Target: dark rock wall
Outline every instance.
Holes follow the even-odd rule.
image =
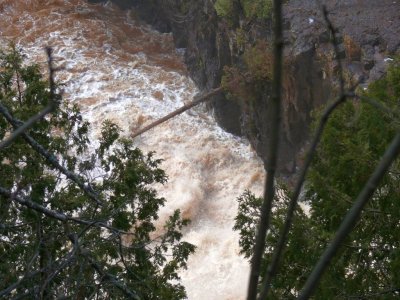
[[[298,155],[308,138],[311,111],[332,98],[337,90],[338,68],[332,48],[329,34],[316,1],[304,0],[293,0],[286,3],[284,11],[286,48],[285,54],[289,61],[285,69],[283,93],[283,109],[279,169],[282,174],[293,173],[296,169]],[[113,0],[124,8],[134,6],[143,19],[152,24],[159,30],[173,33],[177,48],[186,48],[186,63],[191,76],[201,90],[205,91],[220,86],[224,66],[241,66],[243,62],[242,55],[244,51],[258,40],[271,41],[271,26],[269,21],[249,21],[244,18],[244,14],[238,6],[230,21],[222,20],[216,14],[211,0]],[[325,1],[333,22],[339,29],[340,55],[344,58],[345,76],[349,83],[358,81],[363,85],[382,76],[392,55],[399,52],[400,44],[400,1],[386,0],[353,0],[341,1],[330,0]],[[219,124],[229,132],[247,137],[261,158],[265,160],[269,141],[268,114],[269,88],[267,84],[250,108],[231,100],[227,100],[223,95],[217,96],[210,105]],[[246,41],[241,45],[237,42],[240,38]]]

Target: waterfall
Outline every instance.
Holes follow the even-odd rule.
[[[0,0],[0,45],[5,45],[6,41],[14,40],[32,62],[38,62],[46,68],[45,46],[51,46],[54,50],[55,63],[62,68],[57,74],[57,79],[65,84],[64,98],[79,104],[85,116],[94,126],[91,140],[96,141],[102,120],[110,119],[121,127],[126,136],[143,126],[192,100],[197,91],[196,87],[188,76],[183,60],[182,50],[175,50],[171,35],[159,33],[137,19],[134,11],[122,11],[111,5],[89,4],[82,0]],[[156,151],[156,157],[164,159],[161,166],[170,178],[166,185],[157,187],[159,193],[169,201],[159,214],[161,224],[173,210],[179,208],[184,216],[193,220],[184,231],[184,239],[196,245],[198,250],[189,260],[188,269],[180,272],[190,300],[205,299],[243,299],[245,295],[250,264],[239,255],[238,234],[232,230],[237,208],[236,199],[246,188],[261,195],[263,176],[262,163],[246,141],[230,134],[219,128],[210,113],[202,107],[198,107],[173,119],[135,139],[135,144],[144,151]]]

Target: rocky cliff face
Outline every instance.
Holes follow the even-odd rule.
[[[239,72],[246,69],[245,54],[261,41],[268,46],[272,44],[271,25],[269,20],[249,20],[240,5],[235,7],[233,14],[228,19],[219,17],[214,8],[214,0],[113,0],[118,4],[126,7],[133,5],[145,20],[163,32],[173,32],[177,48],[186,48],[186,62],[191,75],[201,90],[208,90],[220,85],[225,66],[232,66]],[[282,174],[292,173],[296,170],[298,155],[307,140],[309,134],[310,112],[332,98],[337,90],[338,68],[330,41],[329,33],[323,20],[321,10],[316,1],[302,0],[287,1],[284,7],[286,54],[284,82],[283,117],[279,169]],[[325,1],[333,23],[337,27],[341,51],[340,56],[343,60],[345,77],[349,84],[357,82],[362,86],[381,77],[392,57],[400,52],[400,1],[386,0],[359,0],[335,1]],[[210,104],[220,125],[230,132],[247,137],[261,158],[265,159],[269,141],[268,114],[269,90],[268,84],[254,84],[254,80],[249,79],[250,85],[255,92],[249,101],[246,96],[219,96]]]

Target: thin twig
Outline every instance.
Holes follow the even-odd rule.
[[[264,199],[262,204],[260,221],[258,227],[251,264],[251,268],[247,299],[250,300],[255,300],[257,296],[258,285],[260,273],[262,257],[264,253],[266,233],[267,233],[270,221],[270,216],[275,192],[274,181],[278,157],[279,137],[281,118],[281,100],[283,57],[283,48],[282,7],[282,1],[278,0],[274,0],[274,59],[273,72],[272,93],[270,109],[271,135],[266,169],[267,175],[264,190]]]
[[[335,254],[345,239],[353,229],[359,218],[363,209],[374,193],[379,183],[386,173],[392,163],[400,153],[400,133],[398,133],[386,151],[378,165],[358,196],[354,204],[346,215],[339,228],[334,238],[320,258],[317,264],[308,278],[298,298],[300,300],[308,299],[312,295],[324,272]]]
[[[270,265],[268,267],[266,275],[263,284],[263,289],[261,293],[260,299],[266,299],[273,278],[276,274],[281,256],[284,250],[288,234],[292,225],[294,214],[301,191],[308,171],[325,127],[329,118],[332,113],[344,100],[343,98],[339,98],[326,109],[321,119],[316,133],[314,137],[302,168],[289,204],[285,221],[283,228],[280,234],[279,240],[274,252]]]
[[[357,198],[355,203],[351,209],[350,209],[337,232],[335,237],[322,256],[309,277],[298,299],[307,299],[311,296],[327,266],[346,237],[354,227],[364,207],[375,191],[380,180],[385,174],[392,162],[400,152],[400,134],[397,134],[392,143],[385,153],[381,161]],[[386,113],[392,117],[393,113],[389,111],[386,107],[371,99],[364,97],[364,101],[368,102]],[[325,6],[323,6],[324,17],[331,32],[336,32],[328,17],[328,13]],[[340,84],[342,92],[344,96],[344,79],[343,74],[341,74]],[[338,45],[335,34],[333,35],[335,52],[338,53]],[[342,73],[343,72],[343,71],[340,59],[338,59],[339,67]]]
[[[338,43],[336,35],[336,30],[329,18],[325,5],[322,8],[323,15],[327,26],[332,36],[332,43],[336,57],[338,62],[339,70],[340,95],[333,103],[326,108],[319,122],[318,127],[306,156],[305,161],[298,178],[288,208],[285,221],[280,234],[278,242],[274,250],[271,262],[268,266],[267,271],[262,286],[262,290],[259,299],[266,299],[271,286],[272,279],[276,276],[278,269],[280,260],[285,248],[288,235],[293,222],[294,213],[297,206],[298,199],[300,195],[305,179],[323,133],[328,120],[331,115],[340,105],[346,101],[348,95],[345,92],[345,88],[342,63],[339,57],[339,52]]]
[[[49,78],[50,94],[50,102],[57,106],[58,102],[56,99],[56,87],[54,78],[55,72],[55,70],[53,66],[53,59],[52,55],[53,51],[51,47],[46,47],[46,52],[48,59]]]

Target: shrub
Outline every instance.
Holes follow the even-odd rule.
[[[270,18],[272,9],[272,0],[217,0],[214,5],[215,8],[218,15],[221,17],[229,19],[233,17],[234,11],[234,1],[239,1],[237,2],[243,9],[245,17],[250,19],[255,18],[260,20]]]

